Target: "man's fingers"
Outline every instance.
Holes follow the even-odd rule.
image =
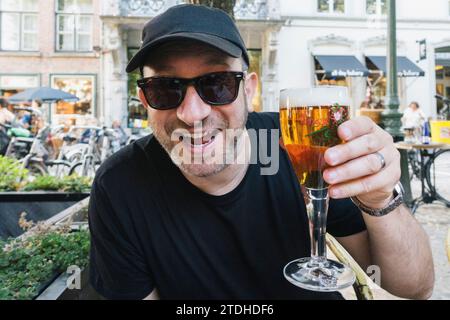
[[[348,141],[367,134],[374,132],[377,126],[371,119],[365,116],[360,116],[347,121],[340,125],[338,129],[338,133],[339,137],[345,141]]]
[[[358,195],[365,194],[375,191],[380,192],[384,192],[387,194],[391,193],[395,185],[399,180],[401,171],[399,170],[397,161],[393,161],[392,163],[379,173],[362,178],[339,184],[331,186],[329,190],[330,196],[337,199],[346,198]]]
[[[341,164],[353,159],[374,153],[382,149],[391,143],[391,138],[384,135],[374,133],[370,133],[356,138],[346,143],[338,145],[329,149],[325,153],[325,160],[329,165],[334,166]]]
[[[383,163],[379,156],[375,152],[362,157],[349,161],[339,166],[326,169],[324,173],[324,178],[327,183],[332,184],[337,184],[363,177],[376,174],[382,170]],[[384,159],[386,166],[396,159],[398,151],[386,147],[379,151],[380,154]]]
[[[333,168],[328,168],[324,173],[324,179],[330,184],[329,193],[332,198],[345,198],[356,196],[360,198],[365,195],[373,201],[382,203],[392,195],[392,190],[400,178],[400,156],[394,145],[392,136],[383,130],[378,126],[368,117],[357,117],[342,124],[338,129],[339,138],[347,142],[328,149],[324,154],[325,161]],[[379,153],[384,159],[385,167],[381,158],[375,153]]]

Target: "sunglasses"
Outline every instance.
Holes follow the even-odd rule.
[[[194,78],[189,79],[185,78],[165,77],[150,77],[137,80],[137,85],[143,92],[148,104],[154,109],[165,110],[176,108],[180,106],[185,97],[188,86],[192,84],[200,97],[205,103],[214,106],[226,105],[235,101],[238,95],[240,86],[240,82],[244,77],[244,72],[237,72],[228,71],[224,72],[218,72],[210,73]]]

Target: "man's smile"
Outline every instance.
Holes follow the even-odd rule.
[[[211,150],[216,146],[218,142],[223,141],[222,137],[223,137],[223,129],[214,129],[201,133],[193,133],[193,134],[186,132],[179,136],[179,141],[184,144],[185,150],[190,150],[191,153],[204,153]]]

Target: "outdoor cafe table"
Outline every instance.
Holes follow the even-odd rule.
[[[436,191],[434,187],[430,185],[428,189],[425,184],[425,178],[426,172],[424,172],[426,163],[432,158],[438,149],[450,149],[450,145],[442,143],[428,143],[430,144],[415,143],[397,142],[396,146],[399,151],[407,152],[413,150],[419,151],[420,169],[421,195],[413,200],[410,204],[413,215],[421,203],[431,203],[439,200],[436,196]],[[408,170],[408,167],[404,168],[402,165],[402,170]],[[408,178],[408,184],[409,182],[409,176]]]

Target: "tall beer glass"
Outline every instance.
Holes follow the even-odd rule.
[[[320,87],[306,89],[290,89],[282,90],[280,96],[280,120],[283,142],[301,186],[309,220],[311,245],[311,257],[294,260],[284,267],[284,275],[291,283],[305,289],[316,291],[336,291],[352,285],[355,280],[354,272],[347,266],[335,261],[326,259],[326,227],[329,198],[328,193],[328,186],[323,177],[324,170],[327,166],[324,157],[326,149],[342,143],[337,133],[338,126],[348,119],[349,105],[348,93],[346,87]]]

